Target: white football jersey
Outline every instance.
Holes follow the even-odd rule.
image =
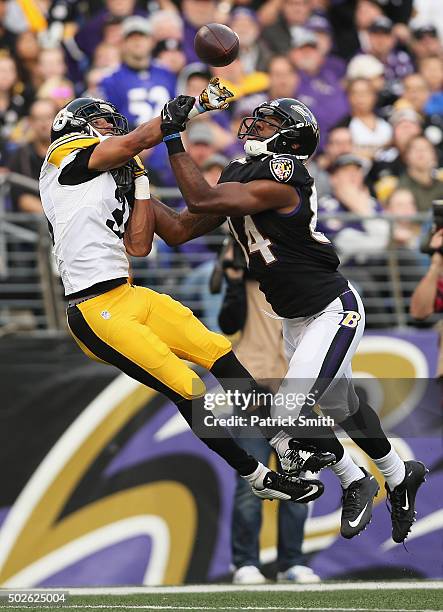
[[[129,217],[129,208],[126,199],[119,201],[116,196],[116,184],[110,172],[88,172],[79,170],[78,179],[75,175],[77,164],[81,158],[77,156],[99,142],[99,138],[78,133],[64,136],[55,141],[49,148],[40,173],[40,195],[44,211],[52,231],[56,263],[67,295],[86,289],[100,282],[129,276],[129,266],[123,242],[124,227]],[[66,178],[68,172],[71,178]]]

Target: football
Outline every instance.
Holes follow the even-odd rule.
[[[194,41],[194,48],[199,58],[205,63],[216,67],[229,65],[237,58],[239,50],[239,39],[237,34],[227,26],[219,23],[211,23],[201,27],[196,34]]]

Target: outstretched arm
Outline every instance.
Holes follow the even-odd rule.
[[[91,170],[107,171],[124,165],[136,155],[145,149],[149,149],[160,143],[167,133],[174,133],[184,130],[186,121],[197,115],[208,111],[227,108],[228,104],[226,100],[233,94],[220,84],[218,78],[213,78],[197,99],[191,96],[180,96],[170,101],[164,106],[161,118],[157,117],[148,122],[141,125],[128,134],[120,136],[110,136],[97,145],[90,158],[88,166]],[[161,129],[161,122],[168,121],[169,132]]]
[[[208,233],[223,223],[225,219],[225,216],[193,214],[185,209],[179,213],[170,208],[156,198],[151,197],[155,218],[155,232],[170,246],[175,246],[186,242],[192,239]]]
[[[96,146],[89,160],[88,169],[105,171],[122,166],[143,150],[151,148],[161,142],[164,136],[161,130],[161,118],[157,117],[148,122],[144,123],[126,135],[108,137]],[[170,123],[177,131],[182,130],[190,112],[195,104],[195,98],[190,96],[181,96],[167,103],[165,107]]]
[[[208,184],[201,172],[190,156],[183,150],[174,151],[170,146],[170,161],[180,190],[190,211],[194,213],[209,213],[230,216],[239,216],[256,213],[270,209],[280,209],[281,212],[291,211],[299,204],[299,197],[294,187],[269,180],[258,180],[247,183],[232,182],[222,183],[212,187]],[[177,147],[179,143],[175,142],[173,146]]]

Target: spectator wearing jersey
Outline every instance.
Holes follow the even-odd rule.
[[[323,146],[326,132],[345,117],[349,110],[347,98],[340,82],[332,71],[325,68],[325,56],[320,52],[315,34],[305,29],[297,32],[289,56],[299,75],[299,82],[293,95],[309,107],[317,118],[320,128],[320,150]]]
[[[389,144],[392,137],[392,129],[388,122],[376,115],[375,109],[377,100],[377,94],[369,80],[365,79],[357,79],[348,83],[347,90],[350,107],[350,114],[340,125],[349,127],[356,152],[365,158],[372,159],[377,150]]]
[[[313,4],[312,0],[285,0],[282,4],[277,18],[274,24],[264,28],[262,36],[272,52],[275,54],[286,54],[291,47],[294,35],[298,28],[305,26],[313,10]]]
[[[443,199],[443,178],[441,170],[438,172],[438,159],[435,147],[429,141],[424,135],[419,135],[410,139],[406,147],[405,153],[406,171],[400,176],[397,187],[407,189],[413,193],[419,211],[426,211],[431,209],[432,201]]]
[[[149,22],[142,17],[134,16],[126,19],[123,23],[122,64],[116,71],[104,79],[101,84],[102,97],[113,103],[128,119],[129,123],[132,128],[158,115],[166,102],[175,95],[176,79],[175,75],[165,68],[151,61],[151,53],[153,45],[152,29]]]
[[[378,59],[384,66],[384,75],[387,81],[391,83],[391,88],[398,84],[405,76],[414,72],[413,62],[409,54],[404,50],[398,48],[396,38],[393,32],[393,23],[389,18],[382,16],[374,20],[370,25],[368,29],[368,52]]]
[[[28,120],[31,137],[30,141],[17,149],[11,157],[8,163],[9,169],[13,172],[38,181],[40,170],[50,143],[51,127],[58,108],[52,99],[34,101],[31,107]],[[20,187],[14,184],[11,188],[11,198],[14,211],[39,214],[43,214],[40,198],[35,192],[24,187]]]

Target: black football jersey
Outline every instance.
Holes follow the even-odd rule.
[[[340,262],[333,246],[323,234],[316,231],[317,215],[317,199],[314,182],[304,165],[293,156],[285,154],[235,160],[224,169],[219,182],[239,182],[244,183],[256,180],[267,179],[291,185],[296,189],[299,196],[299,204],[294,211],[284,214],[273,209],[241,217],[229,217],[228,222],[233,236],[240,244],[245,255],[251,276],[258,281],[261,289],[277,315],[287,318],[313,315],[321,310],[348,288],[347,281],[337,270]]]

